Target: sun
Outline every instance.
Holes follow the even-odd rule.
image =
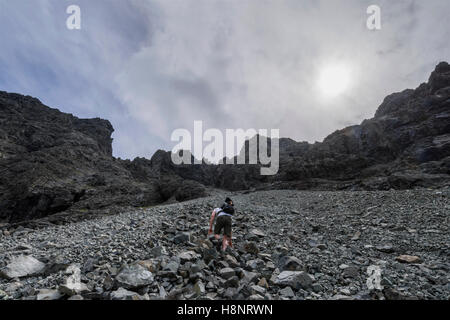
[[[318,79],[318,86],[321,93],[327,97],[335,97],[342,94],[346,92],[349,87],[351,78],[351,74],[350,69],[346,66],[342,64],[335,64],[323,67],[320,72]]]

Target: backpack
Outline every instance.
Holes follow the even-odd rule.
[[[230,205],[227,203],[225,203],[221,208],[221,212],[227,213],[228,214],[233,215],[235,212],[234,206]]]

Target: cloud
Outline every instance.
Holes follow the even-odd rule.
[[[372,116],[384,97],[394,91],[417,85],[426,78],[436,63],[448,56],[449,45],[445,43],[446,20],[442,13],[440,20],[432,19],[433,13],[442,12],[450,6],[441,0],[421,5],[414,1],[378,1],[382,9],[383,29],[377,33],[366,29],[366,8],[370,3],[362,1],[180,1],[159,1],[152,4],[161,12],[161,24],[152,35],[151,45],[142,48],[133,56],[117,79],[124,102],[131,114],[149,124],[150,133],[167,139],[173,129],[181,127],[191,128],[193,121],[202,119],[209,127],[228,128],[280,128],[282,135],[309,141],[320,140],[338,127],[355,123]],[[348,93],[331,101],[324,99],[317,90],[317,77],[324,65],[347,64],[353,75],[353,85]],[[425,41],[435,48],[424,54],[422,45]]]
[[[279,128],[282,136],[311,141],[321,140],[329,133],[346,125],[355,124],[372,116],[386,94],[416,86],[425,81],[435,64],[450,57],[450,43],[446,40],[450,22],[446,16],[450,8],[448,1],[379,0],[375,2],[382,8],[382,30],[374,32],[366,29],[366,9],[373,1],[278,0],[246,1],[235,0],[107,1],[77,1],[82,10],[82,29],[79,33],[65,29],[65,9],[72,1],[39,1],[39,5],[26,1],[13,1],[2,1],[0,5],[0,37],[2,44],[0,55],[0,87],[5,90],[35,95],[53,107],[84,117],[98,116],[111,120],[115,128],[114,155],[123,157],[149,156],[159,148],[170,149],[175,143],[170,141],[171,132],[178,127],[192,130],[194,120],[203,120],[206,128]],[[324,66],[345,64],[353,78],[348,92],[332,99],[325,98],[318,88],[318,78]]]

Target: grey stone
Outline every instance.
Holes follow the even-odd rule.
[[[239,286],[239,278],[237,276],[233,276],[231,277],[225,281],[224,286],[226,288],[232,287],[234,288],[238,288]]]
[[[264,231],[263,233],[261,230],[257,229],[253,229],[249,232],[252,234],[257,236],[261,238],[265,237]]]
[[[254,254],[258,254],[259,252],[258,246],[257,246],[255,242],[251,241],[244,243],[244,250],[249,253]]]
[[[377,250],[381,252],[387,253],[391,253],[395,252],[395,251],[392,245],[384,245],[380,246],[377,246],[376,249]]]
[[[243,270],[243,276],[242,281],[248,283],[256,283],[256,282],[258,279],[258,273],[253,272],[249,271]]]
[[[40,289],[36,297],[36,300],[57,300],[61,298],[62,296],[62,295],[58,290],[50,289]]]
[[[17,257],[12,258],[11,262],[7,266],[0,270],[0,276],[7,279],[11,279],[25,277],[35,275],[42,273],[45,269],[45,264],[31,256],[24,256],[22,255]]]
[[[120,287],[115,291],[112,292],[110,297],[112,301],[113,300],[142,300],[142,299],[138,293],[124,289],[125,288]]]
[[[180,260],[181,263],[185,263],[190,261],[194,261],[198,259],[200,255],[193,251],[187,251],[180,253],[178,256]]]
[[[194,286],[194,292],[199,296],[204,295],[206,291],[205,288],[205,287],[202,281],[197,281]]]
[[[297,290],[301,288],[304,289],[308,289],[312,286],[313,282],[313,278],[308,273],[301,271],[282,271],[277,277],[274,284],[281,286],[289,286]]]
[[[160,257],[163,253],[163,247],[159,246],[157,246],[150,249],[150,255],[155,258]]]
[[[176,244],[182,244],[186,243],[190,241],[190,234],[186,232],[179,232],[174,236],[173,241]]]
[[[279,295],[282,296],[286,297],[291,298],[295,296],[295,294],[291,287],[290,288],[289,286],[284,288],[279,291]]]
[[[253,285],[249,288],[251,288],[252,294],[258,294],[264,296],[266,292],[266,289],[258,285]]]
[[[360,273],[359,269],[357,267],[353,266],[346,266],[348,267],[344,268],[342,274],[344,278],[356,278]]]
[[[154,282],[154,278],[152,273],[145,268],[138,264],[134,264],[129,266],[125,266],[118,274],[115,279],[119,286],[121,286],[126,289],[135,289],[149,285],[150,285]]]
[[[175,261],[172,260],[164,266],[163,270],[166,271],[170,271],[174,273],[177,273],[179,268],[179,263]]]
[[[235,274],[235,270],[231,268],[223,268],[219,270],[219,274],[222,278],[227,279],[228,279],[234,276]]]
[[[204,249],[203,252],[203,258],[206,264],[208,264],[212,261],[218,258],[218,253],[216,249],[214,248],[210,248],[212,249]]]
[[[301,261],[297,258],[293,256],[284,256],[279,259],[279,261],[278,266],[281,271],[298,271],[302,270],[303,267]]]
[[[246,266],[252,270],[261,270],[265,265],[264,261],[261,259],[255,259],[247,261]]]

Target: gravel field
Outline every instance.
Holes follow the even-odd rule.
[[[0,299],[245,299],[450,299],[449,225],[450,188],[434,190],[332,192],[280,190],[230,194],[219,192],[214,196],[185,202],[139,209],[63,225],[53,225],[35,230],[22,227],[4,228],[0,238]],[[233,248],[221,254],[207,238],[208,222],[212,209],[221,205],[226,196],[232,196],[237,212],[233,220]],[[379,286],[369,289],[368,284],[374,283],[374,269],[381,271]]]

